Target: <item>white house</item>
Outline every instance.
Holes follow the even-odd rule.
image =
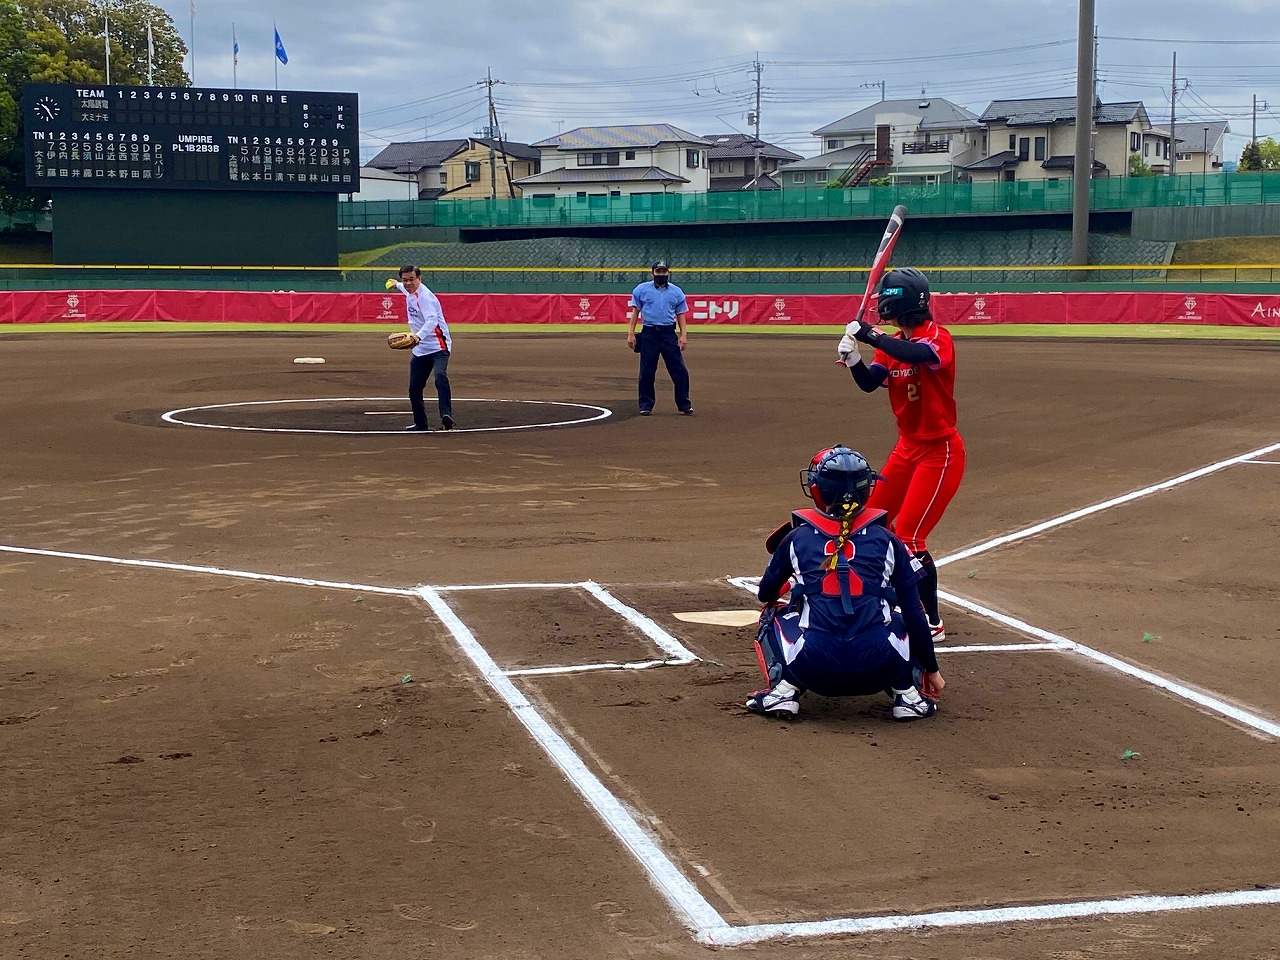
[[[964,168],[974,182],[1072,179],[1074,164],[1076,101],[1074,97],[994,100],[980,117],[985,129],[981,158]],[[1137,156],[1158,173],[1167,170],[1169,133],[1153,126],[1141,101],[1105,104],[1097,101],[1094,108],[1094,177],[1124,177],[1130,174],[1130,157]]]
[[[911,99],[880,101],[812,132],[821,142],[821,155],[782,166],[779,173],[784,189],[837,183],[843,186],[859,186],[874,178],[887,178],[896,183],[933,184],[952,181],[956,168],[978,157],[981,128],[976,115],[947,99],[923,97]]]
[[[675,193],[707,193],[710,186],[708,152],[712,146],[711,141],[669,124],[644,124],[577,128],[531,145],[541,151],[541,173],[515,181],[526,199],[575,198],[584,203],[605,202],[611,196]]]

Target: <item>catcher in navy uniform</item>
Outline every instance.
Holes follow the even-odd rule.
[[[807,691],[830,697],[860,696],[886,692],[893,698],[892,718],[907,721],[933,716],[945,682],[938,668],[931,634],[916,586],[922,565],[887,527],[885,511],[865,508],[878,476],[860,454],[840,444],[820,450],[801,473],[802,487],[816,508],[794,511],[790,522],[776,529],[765,544],[772,557],[762,577],[757,597],[764,604],[755,649],[770,687],[753,693],[744,705],[752,712],[769,716],[795,716],[799,711],[799,697]]]

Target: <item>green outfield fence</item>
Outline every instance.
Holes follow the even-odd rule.
[[[897,204],[907,204],[912,217],[928,216],[1057,213],[1071,213],[1073,202],[1072,179],[916,186],[904,185],[833,189],[785,189],[778,191],[637,194],[617,197],[600,196],[432,201],[397,200],[343,202],[339,204],[339,229],[370,229],[419,226],[479,228],[811,220],[886,218]],[[1179,174],[1173,177],[1125,177],[1090,181],[1090,208],[1095,211],[1118,211],[1149,207],[1280,204],[1280,171],[1239,173]]]
[[[0,266],[0,290],[181,289],[363,293],[384,291],[384,281],[396,271],[385,266],[335,268],[295,266],[276,267],[40,265]],[[1113,291],[1280,292],[1280,264],[1187,266],[1131,264],[1098,266],[959,265],[921,266],[938,292]],[[546,266],[476,267],[422,265],[423,279],[432,290],[454,293],[626,293],[649,275],[647,264],[628,268]],[[867,266],[810,267],[681,267],[679,280],[686,291],[725,294],[844,294],[865,288]]]

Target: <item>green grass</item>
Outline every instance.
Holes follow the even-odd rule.
[[[1212,264],[1217,265],[1280,264],[1280,237],[1226,237],[1177,242],[1172,263],[1178,265]]]

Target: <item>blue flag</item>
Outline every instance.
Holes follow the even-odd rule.
[[[275,54],[278,60],[283,64],[288,64],[288,57],[277,28],[275,31]]]

